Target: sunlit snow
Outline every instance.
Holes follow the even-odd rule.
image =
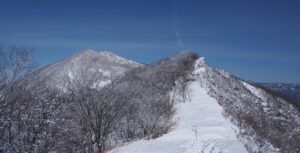
[[[137,141],[122,147],[117,148],[111,151],[111,153],[187,153],[210,152],[214,153],[225,152],[236,152],[240,153],[247,152],[243,144],[237,139],[235,131],[236,127],[233,126],[229,120],[225,119],[222,114],[222,108],[215,99],[209,96],[204,88],[200,87],[199,83],[195,81],[188,87],[190,88],[191,100],[185,103],[177,103],[177,110],[175,118],[178,124],[173,130],[159,138],[152,140],[143,140]]]

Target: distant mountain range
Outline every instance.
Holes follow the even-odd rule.
[[[300,83],[296,84],[280,83],[257,83],[265,87],[269,88],[274,91],[277,92],[283,96],[300,105]]]

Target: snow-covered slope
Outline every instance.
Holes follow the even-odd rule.
[[[247,151],[243,143],[238,140],[236,130],[238,128],[222,115],[223,110],[216,100],[208,94],[208,90],[204,86],[200,84],[198,74],[203,72],[203,68],[196,68],[193,73],[194,77],[188,88],[190,92],[189,91],[190,100],[184,103],[177,101],[175,119],[177,124],[173,130],[159,138],[152,140],[142,140],[134,142],[126,146],[114,149],[110,153],[198,153],[196,152],[210,153],[237,152],[242,153]]]
[[[85,50],[81,51],[72,56],[65,59],[49,65],[39,70],[29,77],[36,87],[37,83],[64,90],[67,90],[67,88],[73,88],[78,85],[88,85],[92,86],[96,88],[100,88],[105,85],[109,83],[111,79],[123,74],[130,69],[142,66],[144,65],[127,59],[106,51],[97,51],[90,49]]]
[[[277,152],[296,153],[300,151],[299,139],[300,131],[300,114],[299,110],[286,100],[281,98],[238,78],[231,74],[223,70],[214,68],[209,66],[205,63],[204,58],[200,58],[195,63],[195,68],[190,76],[189,93],[191,97],[190,101],[183,103],[177,102],[177,108],[175,118],[177,125],[168,133],[154,140],[139,140],[128,144],[110,151],[112,153],[183,153],[187,152],[191,153],[204,152],[254,152],[273,153]]]
[[[250,152],[282,152],[295,153],[300,151],[300,146],[298,142],[300,141],[300,114],[299,109],[289,102],[261,88],[252,85],[223,70],[214,68],[207,65],[203,59],[201,59],[196,62],[198,69],[201,73],[197,73],[200,83],[208,89],[208,93],[217,100],[219,104],[223,107],[225,116],[230,119],[233,123],[239,127],[239,136]]]

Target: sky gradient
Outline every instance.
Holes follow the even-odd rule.
[[[228,71],[244,79],[262,82],[284,82],[293,83],[300,82],[300,1],[293,0],[216,0],[100,0],[15,0],[0,0],[0,43],[8,46],[12,44],[34,47],[36,59],[42,66],[71,55],[80,50],[88,48],[99,50],[106,50],[143,63],[150,63],[156,60],[173,54],[181,50],[192,50],[205,57],[208,64]]]

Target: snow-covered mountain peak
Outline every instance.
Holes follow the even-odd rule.
[[[102,52],[107,52],[105,51],[99,51],[92,49],[86,49],[79,51],[73,55],[68,58],[76,58],[87,57],[98,56],[102,55],[103,56],[101,53]]]
[[[195,69],[193,73],[193,75],[198,75],[199,77],[200,74],[205,72],[207,67],[209,66],[205,63],[204,58],[205,57],[202,57],[200,58],[199,59],[195,61],[195,64],[194,69]]]
[[[199,59],[195,61],[195,68],[205,67],[209,66],[206,64],[205,57],[200,57]]]
[[[142,66],[144,65],[119,56],[107,51],[98,51],[91,49],[85,49],[69,57],[55,63],[49,65],[41,69],[35,73],[30,78],[35,80],[39,80],[49,86],[64,90],[72,84],[80,85],[85,84],[85,80],[93,80],[92,86],[99,88],[109,83],[111,79],[123,74],[130,69]]]
[[[126,65],[128,64],[133,65],[137,65],[141,66],[144,65],[139,63],[128,59],[120,56],[108,51],[102,50],[101,51],[90,49],[85,49],[72,56],[71,55],[71,59],[76,60],[80,59],[84,59],[91,58],[93,62],[94,61],[98,61],[101,60],[106,62],[117,63]]]

